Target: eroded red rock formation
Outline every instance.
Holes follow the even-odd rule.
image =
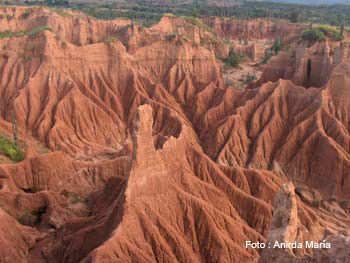
[[[0,251],[2,258],[10,257],[20,262],[211,262],[258,262],[260,250],[245,247],[246,240],[265,243],[272,220],[272,199],[283,183],[292,180],[319,191],[322,198],[318,207],[311,201],[296,197],[292,206],[298,213],[298,225],[312,236],[327,231],[340,232],[349,227],[350,221],[346,203],[328,202],[327,197],[350,199],[349,152],[349,77],[348,48],[326,43],[295,49],[296,61],[292,61],[289,54],[281,54],[270,62],[256,88],[240,91],[225,87],[221,67],[215,56],[220,46],[205,41],[244,30],[252,38],[274,37],[274,26],[283,33],[287,27],[293,36],[300,31],[289,24],[273,24],[265,22],[246,23],[226,22],[229,26],[205,21],[212,29],[196,25],[185,19],[167,16],[152,28],[142,28],[126,20],[103,22],[67,10],[63,15],[44,8],[34,8],[24,18],[25,8],[2,8],[0,12],[13,18],[0,20],[0,30],[30,31],[44,25],[52,28],[36,34],[0,39],[0,72],[1,116],[6,132],[10,132],[11,111],[15,111],[21,140],[31,138],[31,145],[42,141],[53,153],[40,154],[28,149],[27,159],[17,164],[0,164],[0,223],[0,236],[5,237],[9,227],[14,239],[0,238],[0,246],[19,248]],[[305,77],[305,66],[310,58],[313,62],[311,77]]]

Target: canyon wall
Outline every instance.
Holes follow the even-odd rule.
[[[202,25],[184,18],[166,16],[152,28],[143,28],[127,20],[100,21],[69,10],[61,12],[39,7],[23,8],[8,7],[0,9],[4,18],[0,20],[1,31],[9,30],[6,37],[0,39],[0,57],[1,131],[11,132],[12,111],[17,119],[20,141],[30,138],[30,145],[44,144],[50,153],[39,153],[29,149],[23,162],[0,164],[0,214],[4,227],[0,227],[0,236],[5,237],[9,228],[14,239],[0,238],[2,247],[18,247],[0,251],[2,258],[13,258],[21,262],[257,262],[262,250],[245,247],[245,240],[264,242],[272,238],[269,229],[275,226],[273,198],[283,184],[294,181],[298,190],[285,189],[293,198],[277,193],[293,218],[294,239],[296,228],[305,231],[304,239],[315,240],[328,232],[346,235],[350,224],[348,201],[350,197],[349,152],[349,100],[350,68],[347,47],[328,42],[311,45],[295,42],[291,53],[282,52],[266,65],[264,75],[250,89],[240,90],[226,87],[223,80],[222,67],[216,56],[224,37],[238,38],[243,33],[250,39],[273,38],[284,31],[283,39],[292,39],[301,31],[296,25],[259,21],[246,22],[206,19]],[[310,74],[306,69],[310,59],[312,63]],[[310,251],[301,251],[301,256]]]

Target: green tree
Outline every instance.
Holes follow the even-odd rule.
[[[231,66],[232,67],[239,67],[239,65],[244,59],[244,55],[240,53],[236,52],[235,51],[231,46],[228,56],[225,61],[227,65]]]
[[[276,38],[272,47],[271,48],[271,52],[272,50],[275,54],[276,55],[281,51],[282,47],[282,40],[281,42],[280,38]]]

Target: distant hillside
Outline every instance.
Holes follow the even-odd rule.
[[[350,4],[350,0],[132,0],[128,1],[122,0],[10,0],[12,1],[6,0],[0,0],[0,4],[13,3],[11,4],[22,3],[38,3],[59,4],[70,3],[70,4],[79,3],[126,3],[124,2],[134,3],[138,2],[139,3],[156,4],[154,3],[163,4],[198,4],[219,5],[223,5],[227,6],[245,3],[250,2],[271,2],[280,3],[303,4],[317,5],[324,4]]]
[[[350,0],[266,0],[266,2],[273,2],[284,3],[301,4],[319,5],[324,4],[349,4],[350,6]]]
[[[135,22],[147,27],[156,24],[164,14],[171,13],[178,16],[199,17],[229,17],[241,19],[253,19],[257,18],[278,19],[286,20],[295,23],[310,23],[329,24],[335,26],[342,24],[350,26],[350,5],[339,4],[315,6],[316,3],[334,3],[338,1],[345,3],[349,2],[350,0],[252,0],[127,0],[27,0],[0,0],[0,4],[11,5],[15,4],[30,5],[44,5],[59,8],[68,8],[81,11],[91,16],[101,19],[114,19],[120,17],[131,19]],[[298,2],[305,1],[304,5],[298,4],[286,3],[291,1]]]

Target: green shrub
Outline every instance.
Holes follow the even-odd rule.
[[[31,9],[26,9],[26,10],[20,17],[20,19],[26,19],[32,14],[33,10]]]
[[[64,41],[62,41],[61,46],[63,49],[67,48],[67,43]]]
[[[171,41],[175,39],[177,35],[176,33],[173,33],[166,35],[165,38],[167,41]]]
[[[64,17],[73,16],[65,10],[61,8],[50,8],[51,11],[56,13],[61,16]]]
[[[198,27],[203,29],[209,32],[216,34],[209,26],[204,23],[199,19],[194,17],[186,16],[182,16],[183,19],[187,22],[192,24],[193,25],[198,26]]]
[[[77,195],[72,195],[71,200],[72,204],[80,203],[84,203],[85,202],[84,198],[76,194]]]
[[[327,37],[333,40],[339,41],[343,39],[342,38],[340,32],[336,29],[330,26],[322,25],[324,26],[320,26],[304,31],[302,34],[302,39],[305,40],[316,42],[317,41],[322,41],[326,39]]]
[[[239,64],[244,61],[245,57],[244,54],[239,53],[234,51],[234,50],[235,49],[231,48],[228,56],[225,60],[226,65],[233,67],[239,67]]]
[[[45,148],[43,148],[39,150],[39,154],[46,154],[50,153],[50,150]]]
[[[302,34],[302,39],[315,42],[313,41],[319,41],[324,40],[326,39],[326,35],[321,30],[317,29],[309,29],[311,30],[304,31]]]
[[[282,41],[278,38],[276,38],[273,45],[270,49],[273,53],[274,51],[275,56],[276,55],[282,50],[283,46]]]
[[[48,31],[53,32],[53,29],[47,26],[41,26],[36,28],[35,28],[30,31],[26,31],[25,34],[28,35],[35,35],[39,33],[44,31]]]
[[[223,40],[223,44],[228,45],[232,44],[231,43],[231,40],[227,38],[224,38]]]
[[[269,61],[273,56],[273,52],[270,50],[269,50],[265,52],[263,61],[260,63],[264,64],[267,64]]]
[[[117,42],[120,40],[118,38],[114,37],[108,37],[104,39],[103,42],[106,43],[112,43]]]
[[[26,51],[34,52],[36,47],[36,44],[31,42],[28,42],[25,48]]]
[[[257,78],[253,73],[252,76],[249,72],[245,77],[244,81],[243,79],[244,83],[249,84],[257,80]]]
[[[32,60],[32,56],[27,54],[22,54],[23,63],[24,62],[28,62]]]
[[[0,31],[0,39],[2,39],[10,37],[22,37],[28,35],[30,36],[35,35],[41,32],[45,31],[49,31],[53,32],[52,28],[51,28],[47,26],[41,26],[36,28],[35,28],[29,31],[10,31],[8,30],[4,31]]]
[[[165,38],[166,40],[172,42],[170,41],[178,40],[186,42],[190,42],[191,40],[187,35],[183,34],[176,33],[172,33],[165,36]]]
[[[0,136],[0,152],[8,157],[12,160],[16,162],[22,161],[24,158],[24,154],[19,147],[15,145],[15,143],[9,139],[3,136]]]

